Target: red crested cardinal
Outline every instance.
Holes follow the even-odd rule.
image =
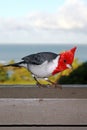
[[[26,64],[27,69],[29,70],[36,81],[38,85],[41,85],[38,80],[38,78],[43,78],[52,84],[56,84],[48,80],[48,77],[56,74],[60,72],[69,68],[72,68],[72,64],[74,59],[74,55],[77,47],[75,47],[71,49],[64,52],[62,52],[59,54],[58,54],[51,52],[42,52],[34,54],[32,54],[22,58],[22,61],[17,63],[12,64],[4,65],[4,67],[10,66],[19,67],[23,67],[23,64]]]

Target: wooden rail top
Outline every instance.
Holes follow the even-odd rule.
[[[64,85],[62,86],[62,90],[58,88],[39,88],[35,86],[15,85],[17,86],[11,85],[1,85],[0,88],[0,126],[9,126],[8,129],[6,127],[6,130],[10,130],[14,129],[9,127],[13,125],[20,126],[17,128],[16,126],[15,130],[17,130],[22,129],[21,125],[28,126],[26,125],[31,126],[28,128],[24,128],[23,126],[23,130],[29,129],[29,128],[33,130],[39,129],[42,130],[41,127],[45,128],[47,130],[60,130],[57,126],[63,126],[66,125],[66,126],[71,125],[76,126],[74,125],[80,126],[82,125],[83,127],[87,125],[87,85]],[[77,130],[77,127],[75,129],[75,127],[71,129],[73,130]],[[57,127],[53,128],[49,127],[51,126],[55,126]],[[82,127],[79,127],[78,129],[82,130]],[[70,128],[65,128],[68,130],[70,130]],[[61,130],[65,129],[61,127]],[[32,127],[33,126],[39,126],[37,127]],[[86,130],[87,128],[83,129]],[[0,129],[1,130],[2,130],[2,128]],[[46,127],[47,125],[47,129]]]
[[[23,85],[0,85],[0,98],[76,98],[83,99],[87,99],[87,85],[62,85],[62,89],[58,88],[38,88],[37,86]]]

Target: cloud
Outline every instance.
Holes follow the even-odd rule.
[[[46,14],[41,12],[37,12],[29,14],[28,16],[24,18],[22,23],[21,24],[20,29],[24,29],[25,28],[26,30],[31,28],[35,29],[52,30],[56,30],[73,31],[83,31],[83,32],[87,31],[86,29],[87,25],[87,6],[84,1],[80,0],[76,0],[70,1],[72,0],[66,0],[65,4],[63,5],[53,14],[46,13]]]
[[[23,43],[27,43],[31,42],[36,43],[34,42],[39,43],[43,42],[48,43],[56,43],[73,42],[77,43],[77,42],[81,43],[85,42],[86,43],[87,39],[86,35],[87,33],[87,6],[85,1],[83,0],[65,0],[65,3],[53,13],[43,12],[38,12],[40,11],[28,13],[26,16],[24,16],[17,18],[12,17],[6,18],[0,18],[0,42],[6,42],[10,43],[14,42]]]
[[[61,28],[65,29],[74,30],[81,30],[85,31],[84,30],[87,25],[87,5],[85,5],[85,4],[82,0],[78,1],[80,0],[72,0],[74,1],[66,0],[68,1],[64,4],[66,5],[63,5],[60,9],[58,13],[59,13],[59,22],[58,22]]]
[[[64,4],[65,5],[63,5],[53,14],[38,12],[34,12],[29,14],[25,17],[17,18],[2,19],[1,17],[0,22],[0,31],[7,31],[5,30],[10,31],[16,31],[14,30],[21,31],[19,30],[27,31],[31,31],[32,29],[35,30],[56,30],[73,31],[81,31],[85,32],[87,27],[87,6],[84,1],[80,0],[76,0],[70,1],[72,0],[66,0]]]

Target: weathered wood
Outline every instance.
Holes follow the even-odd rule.
[[[87,99],[87,85],[62,85],[62,90],[58,88],[39,88],[35,86],[23,85],[15,85],[17,86],[11,85],[2,85],[4,86],[0,86],[0,98],[68,98],[85,99],[83,98]]]
[[[59,124],[65,125],[66,123],[66,125],[70,124],[75,125],[81,125],[87,124],[87,99],[0,99],[0,125],[3,124],[39,124],[37,125],[44,124],[42,125],[46,124],[51,125],[49,124],[61,125]]]
[[[2,127],[4,128],[0,128],[0,130],[87,130],[87,128],[85,127],[44,127],[46,128],[42,127]]]
[[[41,125],[65,125],[86,125],[87,123],[87,87],[86,85],[84,86],[77,86],[72,87],[68,86],[63,86],[63,89],[61,90],[58,88],[42,88],[23,86],[1,86],[0,89],[0,125],[10,125],[14,124],[23,125],[34,125],[32,124]],[[54,130],[62,130],[63,128],[58,128],[55,127]],[[14,128],[14,130],[20,130],[20,128]],[[51,130],[51,127],[50,127],[45,130]],[[25,128],[25,130],[29,129],[30,128]],[[34,128],[31,128],[31,130],[34,130]],[[68,130],[68,128],[64,128],[64,129],[66,130],[67,129]],[[41,128],[37,128],[38,130],[40,129],[41,130]],[[85,128],[81,128],[81,130],[83,129]],[[43,127],[42,130],[44,129]],[[76,130],[78,129],[77,127]]]

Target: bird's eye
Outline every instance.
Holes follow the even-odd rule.
[[[64,58],[64,63],[66,63],[66,60]]]

